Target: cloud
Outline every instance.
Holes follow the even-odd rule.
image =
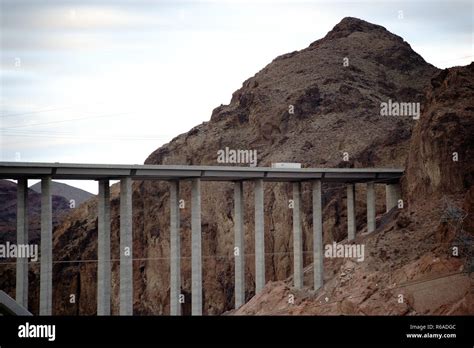
[[[118,9],[111,6],[86,5],[80,4],[73,6],[57,5],[53,6],[39,7],[34,6],[26,9],[10,9],[7,7],[3,16],[3,22],[2,26],[4,29],[23,30],[39,30],[43,31],[66,30],[115,30],[120,29],[129,30],[135,27],[140,27],[159,23],[160,18],[155,18],[153,22],[146,12],[132,11],[127,11],[124,9]]]
[[[158,12],[153,7],[152,11],[139,7],[131,7],[128,2],[123,2],[121,7],[106,1],[91,2],[87,1],[80,2],[64,1],[23,1],[13,2],[3,0],[0,17],[0,28],[2,32],[2,50],[6,51],[59,50],[92,50],[100,48],[107,48],[111,41],[116,41],[121,37],[128,37],[129,33],[151,31],[156,28],[171,26],[175,23],[172,18]]]

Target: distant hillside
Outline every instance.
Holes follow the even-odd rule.
[[[0,244],[7,241],[14,242],[16,239],[16,220],[17,186],[15,182],[4,180],[0,180]],[[40,237],[40,224],[41,202],[41,195],[30,189],[28,191],[28,210],[29,232],[29,239],[31,243],[39,243]],[[67,199],[59,195],[53,194],[52,198],[53,208],[53,226],[55,227],[60,224],[65,215],[71,210]]]
[[[52,186],[52,194],[57,196],[61,196],[67,199],[68,202],[74,200],[77,206],[94,196],[94,195],[84,190],[65,184],[53,181]],[[36,192],[41,193],[41,183],[39,182],[36,184],[31,186],[30,189]]]

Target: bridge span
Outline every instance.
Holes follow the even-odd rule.
[[[28,179],[41,179],[40,315],[52,315],[52,206],[51,183],[52,179],[69,180],[98,180],[98,260],[97,315],[111,315],[110,180],[120,180],[120,315],[133,315],[132,180],[163,180],[169,182],[170,198],[170,315],[181,315],[179,299],[181,288],[180,250],[179,181],[188,180],[192,182],[191,198],[192,262],[191,303],[193,315],[202,315],[202,265],[201,242],[201,181],[234,181],[234,246],[240,252],[235,257],[235,308],[239,307],[245,303],[244,247],[244,209],[243,182],[254,182],[255,216],[255,292],[261,291],[265,284],[264,217],[264,182],[291,182],[293,187],[293,222],[294,286],[300,289],[303,285],[303,248],[300,210],[301,204],[301,182],[308,182],[312,184],[314,289],[319,289],[323,284],[322,207],[322,182],[343,183],[347,185],[347,217],[348,241],[353,241],[356,233],[355,208],[355,183],[367,184],[367,231],[372,232],[376,229],[375,208],[375,184],[383,184],[386,188],[386,211],[393,209],[401,197],[399,181],[405,170],[392,168],[288,168],[178,165],[129,165],[17,162],[0,162],[0,179],[17,179],[17,244],[28,244],[28,224],[27,217]],[[28,259],[18,257],[16,271],[16,302],[28,309]]]

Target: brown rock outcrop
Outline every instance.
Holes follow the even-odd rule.
[[[431,80],[431,88],[427,95],[427,104],[422,117],[413,132],[406,172],[406,190],[411,200],[424,199],[428,197],[440,199],[440,195],[467,192],[474,183],[474,74],[474,63],[466,67],[458,67],[444,70]]]

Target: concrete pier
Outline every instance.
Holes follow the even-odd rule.
[[[25,245],[29,243],[28,236],[28,213],[27,209],[28,195],[28,179],[19,179],[17,185],[17,246],[21,245]],[[27,309],[28,306],[28,258],[22,258],[18,257],[16,265],[16,299],[17,303]]]
[[[109,180],[99,180],[98,185],[98,251],[97,292],[97,315],[111,315],[111,262],[110,227],[110,191]]]
[[[375,194],[375,186],[373,182],[368,182],[366,187],[367,191],[367,229],[369,233],[375,231],[376,227],[376,215]]]
[[[201,193],[200,189],[201,179],[192,179],[191,215],[192,241],[192,315],[202,315],[202,258],[201,211]]]
[[[244,209],[243,186],[243,181],[234,182],[234,245],[235,275],[235,308],[237,309],[245,303],[245,274],[244,272],[245,268],[244,223]]]
[[[127,177],[120,180],[120,315],[133,315],[133,254],[132,221],[132,181],[130,177]]]
[[[314,289],[316,290],[323,286],[323,251],[322,220],[322,187],[321,180],[317,180],[312,182],[312,192],[313,214],[313,250],[314,284]]]
[[[302,238],[301,215],[300,202],[301,190],[301,186],[300,182],[293,182],[293,201],[294,205],[293,210],[293,243],[294,265],[294,287],[300,290],[303,286],[303,242]]]
[[[179,200],[179,181],[170,181],[170,256],[170,315],[181,315],[181,305],[179,302],[179,298],[181,290],[181,275],[180,258],[181,254],[180,247],[180,223]]]
[[[255,195],[255,268],[256,266],[255,275],[255,279],[256,293],[260,292],[263,288],[265,284],[265,257],[264,234],[264,195],[263,180],[259,179],[255,181],[254,193]]]
[[[40,315],[52,315],[52,206],[51,185],[52,181],[51,177],[46,177],[41,180],[41,249],[40,272]]]
[[[386,212],[390,211],[390,210],[398,205],[398,201],[401,197],[401,191],[399,182],[394,184],[386,184]]]
[[[348,184],[347,187],[347,217],[348,241],[351,241],[355,239],[356,228],[355,213],[355,185],[353,184]]]

